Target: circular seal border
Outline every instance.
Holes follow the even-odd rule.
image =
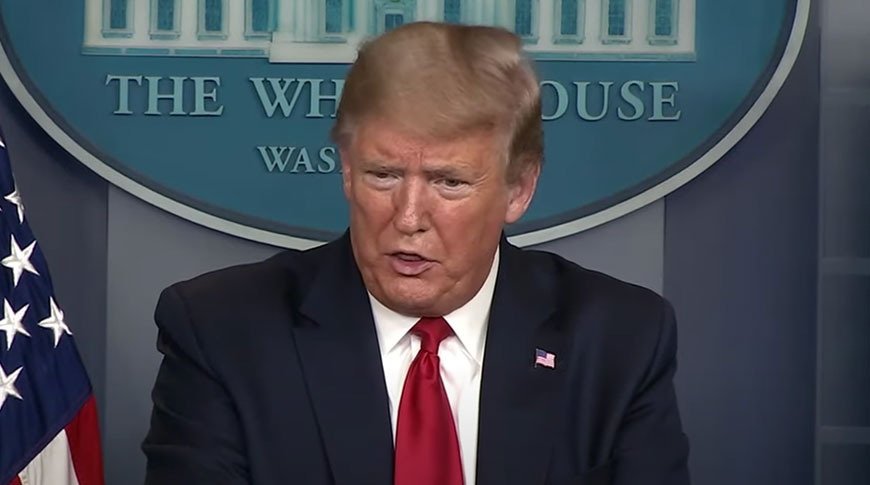
[[[784,84],[794,65],[802,47],[808,24],[811,0],[797,0],[788,40],[780,58],[762,91],[742,117],[700,157],[646,189],[642,189],[615,204],[597,203],[602,209],[585,213],[567,222],[558,222],[548,227],[539,228],[547,222],[535,224],[536,228],[510,236],[509,241],[520,246],[539,244],[578,233],[616,219],[658,200],[689,182],[710,167],[739,142],[763,115]],[[279,247],[306,249],[318,246],[326,242],[291,235],[238,223],[190,206],[146,186],[102,161],[60,126],[28,90],[15,68],[4,44],[0,50],[0,73],[12,92],[32,118],[63,148],[97,174],[119,188],[142,200],[194,223],[234,236]],[[625,194],[617,194],[610,200],[623,198]]]

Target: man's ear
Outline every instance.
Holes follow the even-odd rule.
[[[538,161],[534,163],[527,163],[525,168],[517,178],[509,186],[509,197],[505,220],[507,224],[513,223],[520,219],[527,209],[530,204],[536,189],[537,183],[541,170],[541,165]]]

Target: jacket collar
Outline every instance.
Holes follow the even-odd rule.
[[[501,246],[502,255],[489,323],[481,386],[477,464],[477,483],[529,485],[543,484],[546,475],[556,412],[561,401],[560,391],[567,365],[559,365],[569,360],[571,338],[567,338],[558,324],[557,307],[560,291],[554,276],[557,270],[552,256],[522,251],[503,240]],[[538,349],[555,355],[555,367],[535,366],[535,356]]]
[[[314,276],[300,306],[303,318],[294,326],[296,345],[335,484],[344,485],[391,483],[393,474],[393,443],[388,398],[372,314],[362,280],[352,254],[349,236],[345,235],[317,251]]]

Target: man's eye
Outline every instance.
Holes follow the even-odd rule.
[[[387,171],[369,171],[369,175],[378,181],[387,181],[392,179],[396,176],[392,173]]]
[[[465,184],[464,183],[464,182],[460,180],[451,178],[445,178],[447,179],[443,179],[441,183],[448,188],[457,188]]]

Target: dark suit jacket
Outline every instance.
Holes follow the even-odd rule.
[[[148,458],[146,484],[366,485],[392,484],[393,445],[387,395],[372,312],[346,236],[332,243],[306,252],[287,251],[261,263],[225,269],[171,286],[161,294],[155,316],[159,327],[158,348],[164,355],[153,392],[154,407],[150,430],[142,446]],[[688,485],[686,436],[682,432],[672,380],[675,370],[676,335],[672,308],[653,292],[586,270],[550,253],[520,250],[503,241],[498,275],[490,317],[480,396],[477,478],[478,485]],[[555,369],[533,366],[536,347],[555,354]]]

